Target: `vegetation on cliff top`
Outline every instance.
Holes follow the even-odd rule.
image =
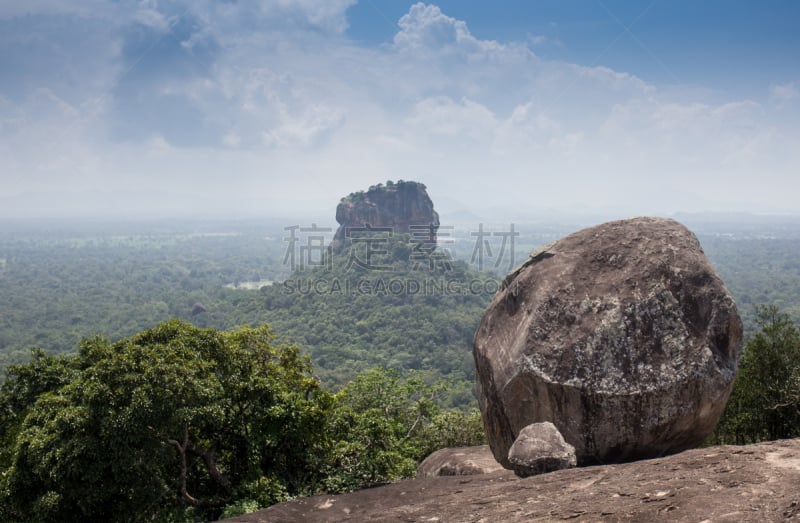
[[[389,180],[384,184],[380,183],[370,186],[367,191],[356,191],[352,192],[347,196],[342,198],[342,201],[358,201],[362,200],[370,194],[378,192],[385,189],[392,190],[417,190],[424,191],[428,188],[423,183],[412,181],[407,181],[400,179],[396,182]]]

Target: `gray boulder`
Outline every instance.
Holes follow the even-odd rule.
[[[417,469],[417,477],[470,475],[483,474],[504,469],[494,458],[488,445],[481,446],[450,448],[441,449],[432,453],[421,462]]]
[[[712,432],[724,408],[732,388],[742,341],[742,326],[735,303],[704,254],[694,234],[672,219],[638,218],[607,223],[572,234],[532,254],[526,262],[506,278],[504,287],[495,295],[475,334],[473,351],[478,379],[477,394],[489,442],[496,459],[507,468],[512,468],[507,453],[524,426],[550,420],[574,448],[579,465],[655,457],[697,446]]]
[[[556,426],[549,422],[530,424],[522,429],[509,450],[508,459],[514,472],[521,477],[525,477],[575,467],[576,463],[575,448],[566,442]]]

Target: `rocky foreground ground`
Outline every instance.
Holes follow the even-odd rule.
[[[744,446],[724,446],[696,449],[666,457],[629,463],[571,469],[520,479],[508,471],[469,476],[419,478],[337,496],[323,495],[282,503],[256,513],[227,520],[231,523],[361,521],[444,522],[568,521],[677,521],[694,523],[800,521],[800,443],[799,439]]]

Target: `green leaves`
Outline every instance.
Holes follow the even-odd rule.
[[[439,448],[441,443],[457,446],[481,444],[485,442],[482,426],[475,435],[468,429],[464,431],[453,425],[463,423],[471,415],[474,422],[475,413],[468,415],[454,410],[440,413],[438,403],[448,389],[443,381],[433,381],[423,374],[411,372],[404,376],[395,371],[376,368],[359,375],[336,395],[336,402],[328,425],[328,436],[331,440],[329,471],[325,484],[328,490],[337,492],[361,488],[414,475],[418,461]]]
[[[800,328],[786,315],[773,306],[761,306],[756,308],[759,331],[749,339],[745,346],[733,392],[717,431],[717,437],[721,442],[746,443],[800,436]]]
[[[242,328],[227,333],[194,327],[175,319],[113,344],[97,338],[84,341],[79,354],[71,359],[58,359],[40,355],[28,366],[13,368],[0,397],[10,424],[4,435],[13,448],[5,452],[8,467],[3,476],[4,503],[10,512],[34,521],[56,511],[63,521],[162,519],[177,509],[199,511],[207,518],[215,518],[230,500],[236,485],[261,481],[265,474],[272,476],[271,496],[259,495],[258,500],[280,498],[297,480],[298,470],[305,474],[303,442],[314,441],[324,425],[327,397],[311,374],[310,363],[293,347],[272,347],[269,328]],[[63,380],[54,379],[56,370],[70,369]]]
[[[413,475],[418,461],[441,444],[465,445],[482,442],[482,432],[475,441],[474,413],[440,412],[439,403],[447,393],[446,384],[421,373],[374,369],[360,375],[334,395],[322,389],[312,373],[310,361],[293,346],[275,345],[269,327],[243,327],[227,332],[198,328],[175,319],[113,344],[101,338],[85,339],[77,356],[56,359],[37,352],[29,365],[13,367],[0,392],[2,461],[0,480],[0,521],[175,521],[209,519],[246,512],[299,495],[352,490]]]

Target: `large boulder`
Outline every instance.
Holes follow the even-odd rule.
[[[526,262],[508,276],[483,317],[474,339],[478,399],[492,452],[501,465],[512,469],[507,453],[522,429],[533,423],[551,421],[575,450],[579,465],[640,459],[676,452],[697,446],[712,432],[724,408],[732,388],[742,341],[742,326],[735,303],[704,254],[694,234],[672,219],[638,218],[607,223],[572,234],[532,254]]]
[[[495,459],[488,445],[480,445],[482,446],[449,448],[440,449],[432,453],[421,462],[417,468],[417,477],[423,477],[468,475],[485,474],[504,469]]]
[[[522,429],[509,450],[508,459],[515,473],[521,477],[525,477],[575,467],[576,463],[575,447],[566,442],[556,427],[550,421],[528,425]]]

